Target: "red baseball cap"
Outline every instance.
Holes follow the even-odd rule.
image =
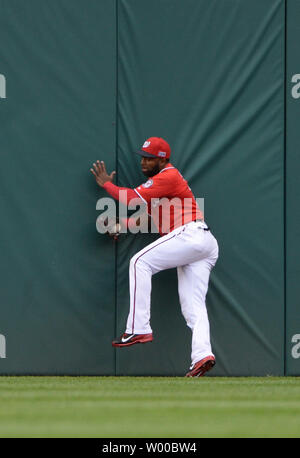
[[[163,139],[158,137],[149,137],[144,143],[141,149],[142,150],[137,151],[137,155],[138,154],[145,157],[150,157],[167,158],[167,159],[170,157],[171,151],[169,144]]]

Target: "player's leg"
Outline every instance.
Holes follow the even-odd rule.
[[[142,343],[152,341],[152,330],[150,324],[150,301],[151,295],[152,275],[162,270],[178,266],[178,254],[182,249],[182,241],[179,237],[182,230],[178,229],[147,246],[131,258],[129,270],[130,296],[130,307],[127,321],[125,334],[118,340],[113,341],[113,346],[120,347],[132,345],[136,343]]]
[[[205,249],[201,250],[202,242],[204,235],[198,230],[194,230],[194,236],[192,236],[190,228],[186,225],[171,232],[146,247],[134,256],[130,262],[130,309],[127,322],[126,333],[139,334],[146,334],[151,333],[150,320],[150,302],[152,275],[160,271],[172,268],[194,262],[202,256],[205,256]]]
[[[210,341],[210,330],[208,317],[205,298],[207,292],[211,267],[205,260],[177,268],[178,278],[178,289],[182,313],[188,325],[192,331],[192,354],[191,356],[192,364],[208,356],[213,354]]]
[[[172,233],[165,236],[150,244],[143,249],[131,258],[129,270],[130,298],[130,308],[126,328],[126,333],[137,334],[145,334],[152,333],[150,322],[150,316],[152,275],[160,271],[177,266],[178,256],[173,255],[174,252],[178,253],[181,244],[178,238],[178,232]]]
[[[174,248],[171,243],[175,239],[175,231],[165,236],[150,244],[143,249],[131,258],[129,270],[130,298],[130,307],[127,321],[125,334],[118,340],[113,341],[113,346],[120,347],[132,345],[136,343],[142,343],[152,341],[152,332],[150,324],[150,301],[151,293],[152,275],[160,270],[171,268],[169,261],[166,265],[166,260],[170,258],[164,250],[167,245],[169,252],[173,252]],[[179,234],[177,229],[176,235]]]
[[[126,334],[131,335],[145,335],[149,336],[152,332],[150,324],[150,302],[152,275],[162,270],[176,267],[182,265],[192,264],[200,259],[206,259],[211,255],[212,251],[216,251],[217,244],[213,236],[208,232],[204,231],[195,224],[192,223],[175,230],[144,248],[131,259],[130,264],[130,308],[126,328]]]

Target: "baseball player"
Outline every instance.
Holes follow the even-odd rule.
[[[129,273],[130,293],[130,306],[125,333],[111,344],[115,347],[127,347],[135,344],[151,342],[153,337],[150,321],[150,300],[152,275],[166,269],[177,268],[178,278],[178,290],[182,313],[192,332],[191,366],[186,377],[201,377],[215,365],[215,357],[211,349],[209,323],[206,306],[206,298],[210,274],[218,258],[218,246],[217,241],[204,221],[196,200],[187,182],[180,173],[170,162],[171,149],[166,141],[158,137],[149,137],[137,153],[141,156],[141,168],[143,173],[149,180],[134,189],[115,186],[112,182],[115,172],[108,174],[103,161],[96,161],[91,169],[98,185],[102,187],[114,198],[128,205],[131,199],[138,198],[146,207],[148,213],[154,221],[159,230],[161,237],[134,255],[130,261]],[[167,211],[160,211],[162,201]]]

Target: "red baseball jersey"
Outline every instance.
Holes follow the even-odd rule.
[[[156,175],[148,179],[148,181],[134,189],[136,193],[144,202],[147,206],[147,210],[153,220],[161,235],[168,233],[178,227],[197,219],[203,220],[203,215],[191,190],[187,182],[176,168],[170,163]]]

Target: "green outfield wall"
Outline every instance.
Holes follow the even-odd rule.
[[[1,134],[0,203],[1,216],[0,235],[0,374],[121,375],[184,375],[190,364],[191,334],[180,312],[175,268],[153,276],[151,325],[154,333],[154,343],[118,350],[113,349],[110,341],[124,331],[129,306],[128,267],[131,256],[158,236],[152,234],[122,235],[118,243],[96,231],[97,200],[107,194],[95,184],[89,169],[96,159],[104,160],[109,171],[117,170],[116,184],[132,188],[145,181],[139,167],[139,157],[132,152],[151,136],[163,136],[171,145],[173,163],[188,181],[195,195],[204,199],[206,220],[219,243],[220,257],[212,274],[207,300],[212,342],[217,364],[210,375],[300,375],[299,249],[300,217],[298,199],[300,84],[300,67],[298,47],[300,36],[300,0],[19,0],[0,0],[0,130]]]
[[[286,365],[285,373],[289,375],[300,375],[300,265],[299,256],[300,234],[299,176],[300,164],[300,134],[299,130],[300,110],[300,57],[299,52],[300,30],[300,0],[288,0],[287,4],[286,51],[286,169],[285,177],[286,191],[286,215],[285,219],[286,225],[286,245],[285,249],[286,259],[286,355],[285,361]]]

